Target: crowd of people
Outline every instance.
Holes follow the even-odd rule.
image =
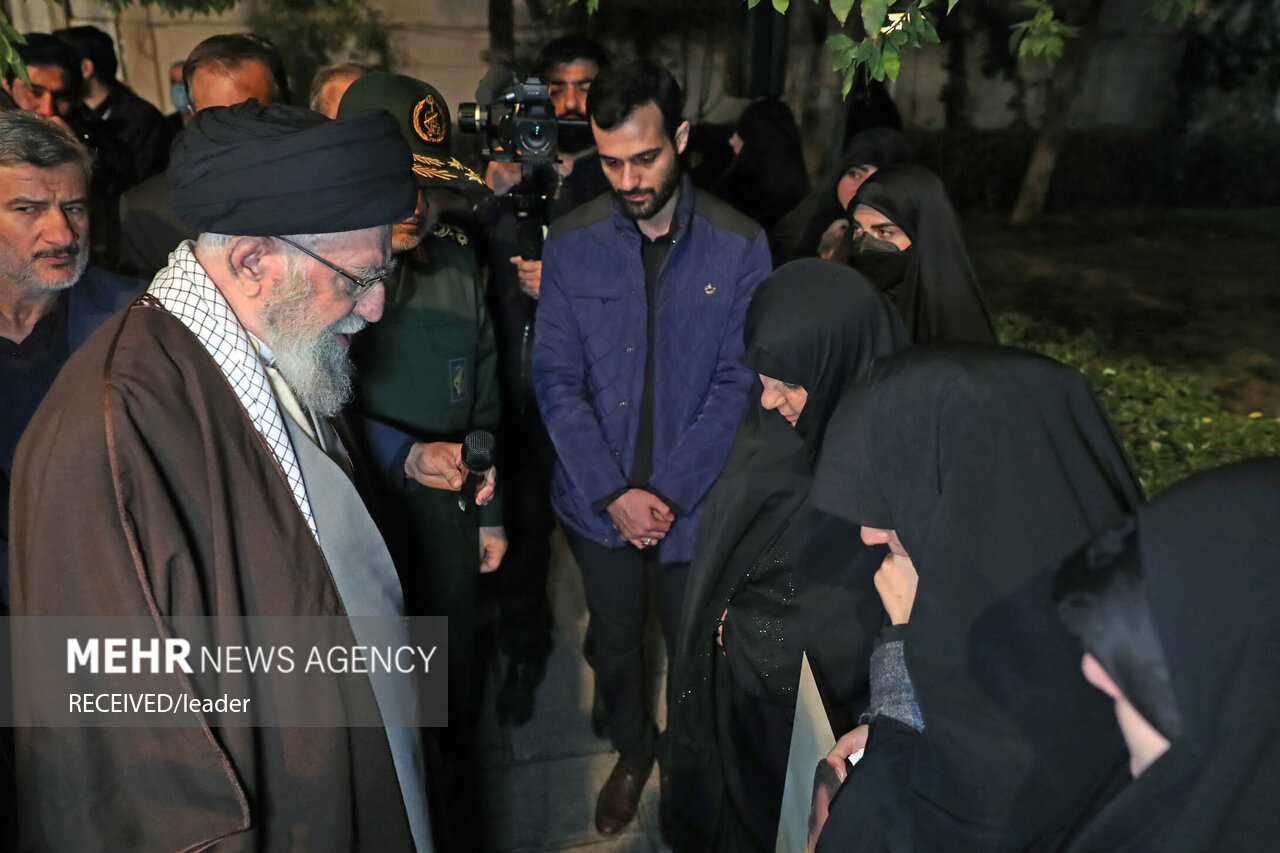
[[[429,82],[344,62],[311,80],[309,109],[292,105],[283,62],[270,42],[249,32],[209,37],[170,70],[176,115],[167,119],[118,81],[112,40],[94,27],[71,27],[18,45],[29,79],[9,73],[0,118],[0,605],[11,620],[12,729],[4,730],[1,845],[26,850],[474,850],[482,833],[476,733],[484,661],[477,642],[484,586],[495,594],[505,675],[494,701],[501,726],[528,723],[552,644],[546,579],[557,525],[580,572],[590,618],[583,653],[596,678],[592,725],[618,755],[596,801],[595,828],[609,838],[631,825],[655,763],[660,771],[663,837],[679,853],[776,850],[803,673],[811,671],[835,744],[816,772],[838,789],[810,817],[810,848],[819,851],[1226,851],[1267,849],[1278,835],[1280,593],[1267,570],[1280,555],[1280,460],[1257,460],[1193,477],[1148,504],[1110,422],[1079,371],[999,342],[944,186],[893,127],[863,129],[811,187],[792,111],[776,96],[749,103],[734,128],[730,166],[711,186],[696,186],[681,164],[692,137],[679,82],[648,59],[613,63],[600,44],[574,35],[550,41],[533,67],[565,127],[549,193],[508,149],[472,170],[445,97]],[[119,670],[84,650],[92,626],[108,637],[208,649],[364,648],[422,651],[421,670],[307,668],[159,665],[159,645]],[[66,706],[122,690],[198,700],[163,724],[145,715],[68,717]],[[646,685],[645,630],[652,589],[667,653],[667,729],[660,733]],[[447,650],[434,670],[423,645],[434,627]],[[59,619],[75,634],[48,649]],[[446,727],[426,707],[447,696]]]

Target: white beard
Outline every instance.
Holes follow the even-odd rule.
[[[293,280],[278,286],[283,291],[264,307],[265,341],[275,355],[277,368],[302,405],[318,416],[327,417],[337,414],[352,398],[354,367],[349,358],[347,347],[337,342],[337,334],[355,334],[366,326],[367,322],[353,313],[329,327],[319,328],[311,316],[309,282]],[[290,270],[289,279],[295,279],[294,271]]]

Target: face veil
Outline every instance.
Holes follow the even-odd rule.
[[[995,343],[996,338],[982,291],[968,257],[953,209],[940,179],[927,168],[912,163],[879,170],[862,185],[849,206],[850,214],[859,204],[872,207],[904,231],[913,243],[906,251],[911,254],[899,280],[886,291],[900,310],[914,343],[957,342]]]

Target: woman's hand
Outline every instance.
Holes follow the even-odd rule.
[[[829,753],[826,759],[827,763],[836,773],[842,784],[849,770],[848,760],[853,754],[865,748],[869,732],[869,726],[864,724],[855,728],[841,737]]]
[[[893,625],[906,624],[909,620],[918,584],[918,575],[911,560],[905,556],[890,553],[884,560],[874,576],[874,584]]]

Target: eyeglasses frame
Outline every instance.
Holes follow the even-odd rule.
[[[375,286],[385,281],[388,273],[383,273],[372,276],[360,277],[327,260],[319,255],[296,242],[285,237],[277,236],[276,239],[300,251],[338,274],[351,283],[350,287],[344,288],[348,297],[356,301],[360,299]]]

